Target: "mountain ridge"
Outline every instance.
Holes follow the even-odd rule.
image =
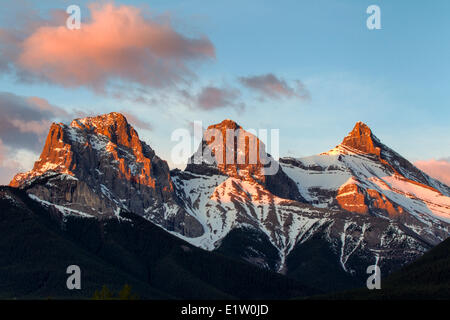
[[[18,175],[11,184],[25,191],[37,201],[68,213],[82,213],[102,219],[116,217],[122,212],[132,212],[163,228],[170,233],[198,247],[212,251],[223,249],[228,254],[270,270],[305,279],[314,271],[313,265],[299,270],[299,265],[309,265],[297,252],[313,253],[308,248],[321,248],[334,267],[325,269],[329,279],[338,272],[344,272],[342,286],[362,279],[366,266],[377,261],[386,274],[413,260],[449,236],[449,226],[446,220],[450,213],[445,194],[448,187],[433,180],[416,168],[412,170],[405,159],[381,143],[364,123],[358,122],[342,144],[327,153],[302,159],[282,158],[277,161],[268,154],[260,140],[233,121],[228,119],[208,128],[220,130],[219,141],[214,136],[214,131],[205,133],[197,151],[191,158],[185,170],[169,170],[166,162],[158,157],[148,145],[142,141],[123,115],[113,113],[106,115],[75,120],[69,125],[53,124],[43,154],[31,172]],[[275,174],[266,174],[267,165],[279,168]],[[260,239],[267,244],[260,247],[251,237]],[[56,165],[48,165],[47,159],[61,161]],[[256,161],[251,161],[251,151],[256,151]],[[227,130],[236,131],[230,136]],[[226,144],[231,137],[233,144]]]

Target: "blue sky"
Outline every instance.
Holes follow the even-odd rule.
[[[198,92],[202,87],[213,86],[239,90],[239,103],[246,104],[244,109],[229,107],[205,109],[188,106],[176,99],[171,99],[171,90],[164,90],[165,100],[148,105],[97,93],[88,86],[70,87],[37,81],[29,83],[18,81],[13,73],[0,73],[0,91],[26,97],[33,96],[44,98],[51,104],[69,111],[77,110],[89,113],[100,113],[125,110],[151,124],[153,130],[139,130],[141,136],[164,158],[169,160],[171,147],[176,143],[170,141],[170,134],[174,129],[187,126],[188,121],[201,120],[205,126],[230,118],[247,128],[280,129],[280,154],[288,156],[305,156],[326,151],[338,144],[359,120],[367,123],[382,141],[412,161],[450,157],[450,87],[450,34],[450,1],[363,1],[359,0],[335,1],[331,0],[305,1],[203,1],[115,1],[116,5],[123,4],[145,8],[153,15],[170,17],[174,29],[187,37],[202,35],[209,39],[215,50],[215,58],[199,63],[194,63],[195,79],[188,84],[191,91]],[[281,98],[260,100],[255,92],[241,85],[238,78],[272,73],[292,86],[294,80],[301,80],[310,95],[310,99]],[[38,1],[29,3],[44,15],[51,9],[64,9],[70,4],[79,4],[83,19],[89,19],[88,1],[71,1]],[[373,3],[381,8],[381,30],[368,30],[366,26],[366,8]],[[10,7],[3,3],[0,28],[14,28],[5,17],[25,5],[25,1]],[[146,88],[151,95],[159,95],[158,88]]]

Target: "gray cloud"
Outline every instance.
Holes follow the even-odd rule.
[[[293,85],[289,85],[286,80],[278,77],[271,73],[266,74],[254,76],[244,77],[240,77],[239,80],[241,84],[249,89],[253,90],[257,92],[261,95],[259,99],[263,100],[266,98],[274,99],[289,98],[295,98],[299,99],[306,100],[310,99],[310,94],[304,85],[300,80],[294,80]]]
[[[25,97],[6,92],[0,92],[0,108],[1,112],[0,123],[0,138],[5,146],[9,146],[18,149],[25,149],[36,152],[40,151],[47,132],[52,121],[61,121],[69,119],[70,115],[64,110],[50,104],[44,99],[36,97]]]
[[[137,116],[127,111],[119,111],[123,114],[124,114],[130,124],[135,127],[138,128],[151,131],[153,130],[153,126],[148,122],[141,119]]]
[[[235,89],[231,89],[214,87],[210,86],[211,87],[204,87],[201,91],[197,96],[197,105],[201,108],[207,110],[211,109],[227,107],[232,106],[237,106],[236,101],[240,96],[239,90]]]
[[[13,154],[12,149],[4,145],[2,140],[0,138],[0,185],[8,184],[14,175],[21,171],[32,169],[28,166],[25,170],[24,164],[28,162],[29,164],[29,159],[25,159],[24,163],[17,162],[17,156],[14,158],[11,157],[15,155]]]
[[[0,138],[0,166],[1,166],[4,160],[5,156],[5,145],[4,147],[3,142]]]
[[[242,110],[245,108],[245,104],[240,101],[241,94],[240,90],[234,88],[224,87],[211,86],[207,86],[200,89],[200,91],[196,94],[192,94],[186,90],[179,91],[181,95],[184,100],[184,102],[196,108],[204,110],[210,110],[230,107]]]
[[[8,185],[12,178],[17,172],[18,171],[8,167],[4,167],[0,166],[0,185]]]

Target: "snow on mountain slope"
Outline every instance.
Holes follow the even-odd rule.
[[[358,123],[355,128],[344,140],[341,144],[328,152],[318,155],[299,159],[289,158],[280,159],[281,166],[288,176],[295,181],[302,196],[315,206],[323,208],[336,209],[341,209],[355,213],[379,215],[403,221],[410,224],[415,223],[422,224],[429,234],[435,227],[447,230],[450,219],[450,199],[447,195],[447,186],[431,178],[413,166],[403,158],[379,142],[366,125]],[[361,145],[349,143],[358,139],[365,140]],[[400,163],[407,164],[400,169]]]
[[[192,244],[208,250],[213,250],[221,246],[221,241],[231,230],[247,227],[263,232],[279,252],[279,260],[276,270],[284,273],[286,259],[294,248],[301,245],[316,235],[321,235],[335,252],[343,269],[347,272],[354,272],[356,266],[350,258],[357,256],[368,260],[378,258],[383,266],[410,261],[427,250],[431,245],[397,222],[378,217],[360,215],[356,216],[346,212],[325,210],[291,200],[279,198],[266,190],[258,183],[239,180],[235,178],[217,175],[193,175],[188,172],[177,172],[173,177],[174,183],[189,212],[202,222],[206,234],[196,238],[182,237]]]
[[[202,237],[189,240],[198,245],[210,250],[214,249],[219,241],[233,228],[248,225],[255,227],[267,234],[277,248],[282,248],[282,255],[288,252],[296,242],[295,239],[302,236],[302,229],[305,233],[313,224],[317,223],[320,219],[291,214],[297,210],[300,204],[294,201],[280,198],[274,195],[262,187],[259,183],[252,181],[244,181],[238,178],[217,175],[209,176],[194,175],[188,172],[181,172],[173,177],[177,190],[181,190],[180,196],[193,216],[201,222],[206,231]],[[316,212],[313,208],[303,208],[303,213]]]
[[[206,234],[196,238],[183,238],[191,243],[209,250],[220,247],[222,240],[234,229],[250,227],[265,234],[279,253],[278,271],[282,271],[286,268],[285,261],[292,250],[314,236],[319,235],[327,241],[339,258],[343,269],[348,273],[355,269],[354,262],[350,262],[350,257],[357,256],[364,259],[377,258],[384,265],[396,261],[402,263],[419,255],[432,245],[449,236],[445,225],[433,220],[426,224],[416,219],[391,220],[389,216],[380,214],[372,215],[355,215],[340,207],[336,199],[337,193],[343,186],[349,186],[348,190],[341,190],[340,198],[351,197],[358,191],[352,187],[360,183],[355,177],[356,170],[358,175],[376,176],[386,172],[382,164],[372,161],[364,156],[356,154],[346,162],[341,154],[323,155],[303,158],[301,163],[295,159],[286,159],[280,168],[278,176],[290,183],[297,182],[300,197],[290,198],[286,192],[284,198],[274,194],[266,183],[268,176],[254,178],[245,167],[245,163],[240,165],[240,171],[229,165],[217,168],[214,163],[199,161],[189,164],[185,171],[176,170],[171,172],[177,194],[184,204],[185,209],[202,224]],[[368,193],[379,197],[379,207],[388,206],[389,200],[374,189]],[[211,127],[221,127],[230,125],[232,129],[242,128],[233,122],[227,121]],[[202,155],[209,144],[205,138],[196,156]],[[401,211],[398,206],[392,206],[390,213]],[[397,257],[399,250],[405,252],[402,257]],[[297,199],[305,200],[313,205],[302,203]]]
[[[371,189],[383,194],[390,200],[412,214],[422,217],[426,220],[436,218],[446,222],[450,222],[450,198],[430,187],[409,180],[398,174],[391,174],[381,163],[356,154],[338,155],[323,154],[318,156],[296,159],[283,158],[281,165],[286,174],[296,182],[302,196],[317,207],[328,208],[338,208],[339,204],[335,202],[337,196],[342,195],[337,191],[347,184],[356,184],[367,190]]]
[[[223,139],[216,141],[205,137],[184,171],[176,170],[169,171],[166,162],[158,157],[146,143],[140,140],[136,132],[127,122],[123,115],[112,113],[105,115],[74,120],[71,125],[53,124],[40,158],[30,172],[17,175],[10,184],[25,190],[38,201],[53,205],[67,213],[81,212],[99,219],[115,217],[119,210],[129,211],[142,216],[175,235],[199,247],[209,250],[220,248],[223,240],[234,230],[249,228],[265,238],[279,255],[278,261],[267,263],[264,254],[247,260],[283,272],[287,271],[287,261],[294,250],[318,238],[325,241],[342,269],[349,273],[364,273],[363,267],[376,261],[387,271],[415,259],[434,245],[448,237],[447,215],[448,211],[447,187],[411,167],[408,162],[383,145],[361,124],[357,124],[355,132],[344,139],[344,143],[328,153],[301,159],[284,158],[280,160],[281,166],[268,154],[258,140],[233,121],[227,120],[209,127],[223,133]],[[239,143],[255,138],[258,154],[257,163],[250,163],[251,153],[250,144],[240,148]],[[269,159],[280,170],[268,175],[261,158]],[[220,148],[225,160],[227,149],[234,163],[220,163]],[[227,145],[228,130],[239,130],[233,138],[233,146]],[[213,161],[204,161],[205,151],[213,155]],[[243,248],[236,248],[239,256]],[[243,162],[235,162],[240,157]]]

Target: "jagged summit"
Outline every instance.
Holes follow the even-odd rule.
[[[100,158],[105,159],[109,158],[119,164],[118,172],[120,177],[129,180],[138,180],[141,184],[153,185],[151,162],[155,154],[153,150],[141,140],[135,130],[127,121],[123,114],[113,112],[103,115],[74,119],[69,126],[62,123],[53,123],[50,128],[41,156],[35,163],[33,169],[27,173],[19,174],[11,181],[10,185],[17,187],[22,185],[22,181],[26,181],[51,171],[70,175],[78,177],[93,174],[88,169],[95,166],[94,159]]]
[[[223,129],[221,130],[234,129],[232,130],[242,129],[242,128],[238,123],[233,120],[230,119],[226,119],[221,122],[216,124],[214,124],[209,126],[208,129]]]
[[[167,162],[158,157],[150,146],[140,140],[138,134],[121,113],[113,113],[73,120],[69,126],[59,122],[52,124],[39,160],[35,164],[32,170],[16,175],[11,182],[11,186],[24,189],[41,200],[60,206],[68,207],[93,216],[115,216],[122,210],[130,211],[145,217],[150,216],[153,221],[183,234],[199,235],[203,232],[201,226],[186,214],[178,205]],[[189,232],[184,229],[190,226]]]
[[[344,139],[345,142],[348,139],[366,137],[371,137],[372,135],[372,131],[369,126],[365,123],[361,121],[357,121],[359,122],[356,122],[353,128],[349,133]]]
[[[374,137],[370,128],[364,123],[359,121],[355,125],[353,129],[343,140],[341,144],[343,146],[349,147],[353,149],[358,150],[365,153],[371,154],[380,155],[380,148],[376,144],[376,137]]]
[[[343,209],[350,212],[379,215],[385,215],[397,219],[409,219],[416,214],[421,219],[439,219],[450,222],[450,188],[425,174],[399,154],[381,142],[373,133],[369,126],[362,122],[357,122],[352,130],[337,147],[327,152],[319,155],[296,159],[290,158],[280,159],[285,171],[297,184],[302,192],[302,196],[310,202],[333,209]]]
[[[373,133],[368,125],[360,121],[358,121],[352,130],[343,140],[339,145],[327,152],[320,155],[350,155],[354,154],[368,158],[371,158],[386,168],[389,174],[396,174],[404,178],[415,182],[439,192],[450,197],[450,188],[444,184],[432,178],[417,168],[410,162],[392,149],[381,142]]]
[[[75,123],[82,123],[84,124],[89,123],[93,125],[99,125],[101,122],[105,124],[110,124],[118,122],[123,122],[128,123],[128,122],[126,118],[122,113],[116,112],[112,112],[104,114],[95,116],[90,116],[82,118],[78,118],[73,120],[71,126],[74,126]]]
[[[220,173],[236,177],[258,179],[260,182],[265,180],[262,169],[263,165],[261,162],[259,150],[265,147],[256,136],[246,131],[237,123],[230,119],[226,119],[221,122],[216,124],[210,125],[204,133],[201,145],[198,150],[191,159],[190,163],[213,165]],[[188,171],[196,170],[199,166],[195,166],[188,165]],[[213,159],[209,159],[209,155],[213,155]]]
[[[221,138],[217,139],[216,132],[206,130],[197,152],[191,157],[185,170],[189,172],[205,175],[223,175],[242,180],[258,183],[273,194],[281,198],[300,201],[304,201],[297,189],[293,181],[286,176],[279,166],[279,163],[275,160],[266,152],[264,143],[255,135],[247,131],[234,121],[228,118],[217,124],[210,125],[208,129],[220,130]]]
[[[115,112],[91,117],[87,117],[73,120],[70,126],[76,128],[87,131],[91,133],[100,134],[109,138],[113,143],[131,148],[139,147],[140,146],[138,133],[136,131],[128,122],[126,118],[123,114]]]

